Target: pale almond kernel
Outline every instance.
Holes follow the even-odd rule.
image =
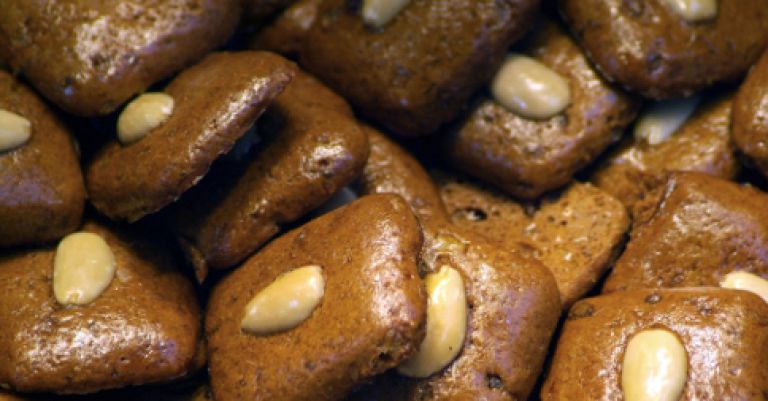
[[[174,100],[170,95],[160,92],[153,93],[145,93],[139,96],[129,103],[123,110],[118,118],[118,139],[123,144],[129,144],[138,141],[165,122],[173,112],[174,106]]]
[[[29,141],[31,134],[31,125],[30,121],[22,116],[4,109],[0,109],[0,152],[6,152],[21,147]]]
[[[426,335],[416,354],[397,368],[399,373],[406,376],[421,378],[428,377],[444,368],[457,357],[463,346],[467,328],[467,303],[463,279],[458,271],[448,266],[442,266],[438,272],[428,274],[424,280],[428,296]]]
[[[685,123],[696,109],[700,99],[699,97],[694,96],[689,98],[677,99],[672,99],[655,102],[643,111],[634,126],[634,135],[636,140],[646,142],[650,145],[658,145],[665,142],[675,134]]]
[[[264,335],[287,330],[296,327],[308,318],[319,304],[324,294],[325,282],[321,266],[309,265],[285,273],[255,295],[246,305],[241,323],[241,329],[252,334]]]
[[[411,2],[409,0],[364,0],[362,8],[362,18],[367,25],[377,28],[380,28],[386,25]]]
[[[59,242],[54,259],[53,280],[53,289],[56,300],[63,305],[85,305],[90,303],[100,296],[113,280],[116,267],[116,262],[114,254],[109,246],[100,235],[88,232],[76,232],[65,237]]]
[[[720,286],[724,288],[744,290],[749,291],[761,297],[766,302],[768,302],[768,280],[765,279],[755,274],[743,271],[734,271],[727,274],[720,283]]]
[[[625,401],[679,401],[687,381],[688,359],[687,352],[677,335],[665,329],[648,329],[635,334],[630,340],[626,348],[622,366],[621,385]]]
[[[676,13],[689,22],[696,22],[713,19],[717,16],[718,9],[717,0],[665,0],[666,4]]]
[[[520,54],[511,54],[496,74],[491,84],[491,91],[496,101],[511,111],[525,118],[534,119],[547,119],[559,114],[564,111],[571,102],[571,94],[568,81],[562,76],[536,59]]]

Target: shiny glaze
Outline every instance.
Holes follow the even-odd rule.
[[[245,133],[268,105],[286,86],[294,74],[294,64],[278,56],[264,52],[239,52],[235,53],[215,53],[208,56],[201,62],[180,74],[165,88],[165,92],[174,98],[175,106],[173,115],[162,125],[138,142],[124,146],[114,139],[101,150],[87,168],[86,181],[91,201],[98,210],[113,219],[134,221],[167,205],[199,181],[218,157],[230,149],[238,138]]]
[[[444,203],[453,223],[484,238],[502,248],[515,251],[540,261],[552,272],[557,282],[564,310],[591,290],[613,263],[621,250],[630,221],[626,208],[617,200],[604,191],[589,184],[575,183],[556,195],[545,198],[538,208],[520,203],[493,189],[441,175],[437,179]]]
[[[80,225],[86,194],[73,138],[66,128],[36,94],[4,71],[0,71],[0,107],[23,116],[31,121],[31,137],[27,144],[11,151],[0,153],[0,246],[20,245],[55,240],[74,230]]]
[[[665,184],[656,189],[638,206],[630,241],[606,282],[602,292],[608,292],[643,287],[718,286],[724,275],[734,270],[744,270],[768,278],[768,195],[755,189],[699,173],[673,173]]]
[[[545,120],[532,120],[518,116],[491,99],[483,99],[457,131],[446,137],[445,146],[448,158],[460,169],[517,197],[535,198],[543,193],[569,183],[575,172],[594,160],[606,147],[617,140],[621,132],[634,118],[636,103],[630,98],[609,86],[590,66],[586,58],[574,42],[553,23],[547,23],[539,29],[531,45],[524,51],[564,77],[569,82],[572,102],[564,113]]]
[[[766,51],[758,63],[753,66],[751,71],[747,78],[742,84],[734,100],[733,115],[733,139],[740,151],[750,159],[764,175],[768,177],[768,51]]]
[[[274,240],[218,284],[211,295],[206,320],[212,388],[216,401],[251,400],[304,400],[335,401],[369,378],[395,366],[414,353],[423,338],[426,313],[426,295],[417,270],[417,258],[422,242],[417,220],[402,199],[391,194],[365,197],[316,219]],[[311,316],[296,328],[270,336],[255,336],[241,332],[240,323],[244,306],[257,293],[286,271],[309,264],[323,265],[326,284],[323,300]]]
[[[326,82],[365,114],[396,132],[408,136],[429,134],[459,113],[470,96],[490,78],[500,64],[508,47],[523,34],[533,19],[539,1],[531,0],[415,0],[384,28],[374,29],[367,27],[360,15],[360,9],[346,0],[322,0],[317,7],[317,13],[310,28],[288,30],[294,33],[307,32],[298,50],[300,65]],[[275,34],[270,42],[262,41],[270,49],[285,48]],[[290,19],[301,15],[290,11],[284,15]],[[298,24],[277,22],[290,27]]]
[[[232,266],[245,258],[278,232],[282,226],[294,221],[322,204],[341,188],[353,180],[362,171],[368,152],[368,142],[345,102],[315,79],[304,73],[299,73],[264,115],[263,120],[277,120],[275,127],[261,126],[266,142],[240,175],[214,169],[209,179],[203,181],[199,188],[183,201],[184,207],[176,223],[180,239],[199,271]],[[226,191],[219,198],[211,194]]]
[[[115,3],[96,0],[60,0],[49,2],[10,0],[3,3],[3,11],[0,15],[0,58],[27,77],[39,91],[62,108],[74,114],[89,116],[108,114],[132,97],[156,82],[183,68],[226,40],[233,31],[240,16],[239,0],[174,0],[159,2],[152,0],[132,0]]]
[[[82,228],[104,237],[117,259],[115,278],[101,296],[88,305],[80,307],[63,307],[55,301],[51,284],[55,249],[24,251],[0,258],[0,283],[4,296],[0,301],[0,316],[5,322],[0,329],[0,381],[22,392],[80,393],[125,386],[169,381],[197,371],[201,364],[197,356],[202,340],[197,302],[190,283],[173,268],[169,259],[159,247],[150,247],[140,240],[113,231],[97,223],[88,223]]]
[[[718,15],[712,20],[690,23],[664,4],[664,0],[559,0],[560,8],[571,29],[592,60],[606,77],[643,96],[657,99],[689,96],[694,92],[719,82],[738,79],[756,61],[768,42],[768,0],[742,1],[719,0]]]
[[[434,400],[521,400],[527,397],[540,371],[561,306],[556,284],[551,274],[541,264],[495,246],[449,223],[437,188],[415,159],[379,132],[367,128],[372,149],[362,180],[363,193],[393,192],[405,198],[420,220],[424,237],[420,267],[423,273],[436,272],[445,264],[461,272],[466,290],[467,301],[470,306],[467,334],[462,352],[448,367],[427,379],[415,380],[391,374],[381,377],[352,397],[351,400]]]
[[[730,136],[732,96],[726,95],[709,101],[701,105],[684,125],[666,141],[657,145],[650,145],[629,136],[607,159],[592,177],[592,181],[599,187],[619,199],[630,209],[643,198],[646,191],[664,181],[670,171],[695,171],[727,179],[733,179],[740,168]]]
[[[627,343],[635,333],[647,328],[665,328],[678,335],[688,354],[688,378],[680,401],[708,400],[727,400],[754,401],[767,399],[764,391],[768,386],[768,373],[763,365],[768,353],[768,331],[764,328],[768,317],[768,304],[749,292],[710,288],[702,289],[638,290],[585,299],[575,304],[571,310],[558,343],[550,372],[541,392],[541,401],[606,400],[623,400],[620,385],[622,360]]]

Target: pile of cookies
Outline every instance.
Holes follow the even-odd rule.
[[[122,2],[5,0],[0,7],[0,291],[0,400],[96,400],[445,401],[498,400],[585,401],[768,400],[768,265],[768,0],[127,0]]]

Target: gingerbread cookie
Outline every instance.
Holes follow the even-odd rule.
[[[81,231],[65,237],[57,247],[17,252],[0,258],[0,282],[5,295],[0,302],[0,315],[5,322],[0,329],[0,383],[21,392],[83,393],[118,387],[170,381],[198,371],[202,364],[202,333],[197,302],[190,282],[175,270],[161,246],[149,246],[141,239],[115,231],[98,223],[87,223]]]
[[[404,201],[395,195],[365,197],[308,223],[274,240],[217,285],[210,297],[206,321],[212,390],[216,400],[223,401],[251,399],[288,400],[338,400],[363,381],[396,365],[415,352],[424,335],[425,295],[417,270],[417,258],[422,242],[417,221]],[[285,325],[275,326],[288,318],[292,320]],[[293,311],[282,314],[283,308]],[[294,319],[298,310],[302,314]]]
[[[768,386],[768,374],[763,367],[768,347],[768,332],[764,327],[768,314],[768,304],[749,292],[722,289],[638,290],[585,299],[575,304],[569,314],[557,345],[551,369],[541,392],[541,401],[658,399],[663,400],[766,400],[765,390]]]
[[[81,0],[68,0],[45,3],[13,0],[4,3],[0,19],[0,59],[4,59],[14,70],[22,74],[44,95],[62,108],[74,114],[89,116],[109,114],[130,98],[200,58],[212,49],[225,41],[234,30],[240,17],[240,2],[235,0],[173,0],[161,2],[146,0],[123,1],[119,5]]]
[[[768,195],[748,186],[744,186],[700,173],[672,173],[666,183],[657,188],[638,205],[633,226],[626,249],[616,263],[603,288],[604,292],[646,287],[686,287],[718,285],[728,273],[738,270],[754,273],[768,278],[768,212],[765,207]]]
[[[576,172],[592,161],[609,145],[617,140],[623,130],[635,116],[636,102],[604,81],[591,66],[578,46],[553,22],[542,25],[523,53],[511,56],[498,73],[492,84],[493,98],[483,98],[457,130],[445,138],[444,145],[449,160],[458,168],[515,196],[530,199],[567,184]]]
[[[368,154],[368,141],[345,102],[315,79],[305,73],[299,73],[282,94],[278,96],[257,127],[261,138],[266,144],[252,156],[242,172],[233,173],[238,167],[214,169],[210,178],[203,181],[182,203],[177,225],[180,241],[199,272],[203,273],[208,268],[227,268],[241,261],[281,230],[281,227],[296,220],[319,206],[352,180],[361,172]]]
[[[715,83],[738,80],[758,58],[768,42],[768,1],[760,0],[746,2],[705,0],[676,1],[660,0],[641,1],[635,0],[560,0],[560,9],[574,35],[594,63],[608,79],[644,96],[657,99],[688,96]]]
[[[564,308],[568,307],[594,287],[618,256],[630,223],[628,214],[620,202],[607,193],[589,184],[574,183],[558,194],[545,198],[539,206],[521,204],[498,192],[442,173],[437,176],[442,198],[453,223],[485,238],[500,248],[516,250],[538,260],[552,272],[557,282]]]
[[[752,69],[746,80],[742,84],[734,100],[733,115],[733,140],[739,149],[764,175],[768,176],[768,118],[766,114],[768,109],[768,51],[766,51],[760,60]]]
[[[198,64],[184,71],[168,85],[163,93],[153,95],[163,100],[143,102],[135,113],[129,113],[129,108],[123,111],[124,124],[119,124],[121,137],[110,142],[92,160],[86,171],[86,181],[91,201],[98,210],[113,219],[135,221],[166,206],[199,181],[218,157],[230,150],[237,139],[244,135],[275,97],[284,89],[295,73],[294,65],[281,57],[267,52],[212,53]],[[146,112],[158,113],[158,109],[167,111],[166,119],[155,126],[147,126],[143,132],[134,128],[144,126]],[[124,127],[129,134],[123,135]]]
[[[55,240],[76,229],[80,224],[86,195],[74,139],[55,115],[37,95],[6,72],[0,71],[0,247],[44,242]]]

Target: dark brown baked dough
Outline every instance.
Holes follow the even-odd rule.
[[[558,342],[551,369],[541,392],[541,401],[608,400],[622,400],[621,379],[621,368],[626,345],[633,335],[644,329],[664,328],[677,334],[688,354],[688,377],[681,400],[765,400],[768,386],[768,371],[764,368],[768,350],[768,331],[764,328],[768,317],[768,305],[757,296],[745,291],[711,288],[695,289],[635,290],[582,300],[574,305],[569,314]]]
[[[731,96],[723,96],[709,101],[699,107],[684,125],[665,142],[655,145],[650,145],[645,141],[636,139],[631,135],[615,150],[607,158],[593,175],[592,180],[597,186],[616,197],[630,209],[645,196],[646,192],[664,182],[671,171],[696,171],[727,179],[735,178],[739,168],[730,134],[731,120]]]
[[[72,113],[87,116],[108,114],[136,94],[200,58],[206,53],[226,40],[233,31],[240,16],[240,0],[131,0],[118,3],[86,0],[60,0],[49,2],[41,2],[22,0],[3,1],[3,11],[0,15],[0,59],[4,59],[14,70],[26,76],[39,91],[62,108]]]
[[[734,100],[732,133],[734,142],[740,151],[749,158],[764,175],[768,177],[768,49],[752,69],[740,88]]]
[[[65,127],[37,95],[6,72],[0,70],[0,108],[23,116],[31,122],[31,135],[29,141],[23,146],[7,152],[0,152],[0,247],[49,241],[57,239],[74,230],[80,225],[86,194],[73,138]]]
[[[87,168],[86,181],[91,201],[98,210],[111,218],[135,221],[166,206],[199,181],[218,157],[230,150],[236,140],[244,134],[278,94],[282,92],[295,73],[295,65],[281,57],[267,52],[212,53],[198,64],[182,72],[164,90],[175,99],[174,112],[166,122],[135,143],[123,146],[115,138],[101,150]]]
[[[725,274],[735,270],[743,270],[768,278],[768,195],[752,188],[699,173],[673,173],[667,182],[650,193],[647,199],[638,204],[630,239],[625,251],[618,260],[603,289],[607,292],[643,287],[676,287],[717,286]]]
[[[270,24],[265,26],[250,39],[250,46],[255,49],[267,49],[296,58],[303,45],[308,32],[314,24],[319,12],[320,5],[323,0],[297,0],[281,14]]]
[[[530,392],[539,374],[561,307],[556,283],[550,272],[537,262],[506,251],[452,225],[448,220],[437,188],[423,169],[409,154],[379,132],[368,129],[371,151],[362,180],[362,193],[395,193],[405,198],[420,220],[424,237],[419,266],[425,273],[438,271],[445,264],[459,271],[464,281],[469,311],[467,333],[462,350],[455,360],[441,371],[425,379],[413,379],[400,376],[392,372],[376,380],[353,396],[353,400],[407,401],[524,400]]]
[[[657,99],[688,96],[715,83],[739,79],[758,58],[768,43],[768,0],[745,1],[731,0],[718,1],[716,19],[694,23],[688,22],[665,5],[663,0],[560,0],[560,9],[571,30],[594,63],[606,77],[643,96]]]
[[[494,190],[444,174],[439,174],[435,180],[439,183],[442,198],[453,223],[470,231],[501,248],[515,250],[538,260],[551,271],[557,282],[562,302],[565,309],[593,288],[619,255],[631,221],[625,208],[617,199],[590,184],[574,183],[558,194],[545,198],[538,208],[521,204]]]
[[[480,179],[491,183],[512,195],[524,198],[535,198],[545,192],[566,185],[572,178],[574,173],[592,161],[609,145],[618,140],[623,130],[635,118],[637,102],[607,84],[592,68],[576,44],[554,23],[545,23],[524,51],[548,66],[568,80],[572,101],[563,113],[545,120],[532,120],[517,115],[491,99],[482,99],[459,129],[445,138],[446,157],[458,168]]]
[[[295,1],[293,0],[243,0],[244,8],[243,13],[245,18],[254,22],[262,21],[272,16],[281,10],[287,7]]]
[[[426,313],[426,295],[417,270],[417,257],[422,243],[418,222],[401,198],[391,195],[380,195],[362,198],[284,235],[270,243],[217,285],[210,298],[206,321],[212,390],[217,401],[248,400],[306,400],[333,401],[339,399],[363,381],[396,365],[414,353],[423,338]],[[307,265],[322,266],[326,284],[322,301],[309,318],[293,329],[266,336],[259,336],[242,332],[240,324],[245,306],[253,296],[283,273]]]
[[[209,268],[224,268],[232,266],[241,261],[278,232],[282,226],[294,221],[322,204],[341,188],[357,177],[362,170],[368,154],[367,137],[358,125],[347,103],[309,75],[299,72],[282,94],[278,96],[262,119],[270,124],[258,126],[259,132],[268,143],[256,154],[240,176],[235,175],[228,169],[214,170],[209,178],[181,202],[181,211],[177,223],[180,241],[200,274]],[[230,185],[223,184],[228,180],[235,181]],[[224,192],[219,196],[211,195],[217,192]]]
[[[96,300],[85,306],[63,307],[54,299],[52,285],[54,248],[24,251],[0,257],[0,290],[4,295],[0,300],[0,317],[4,323],[0,327],[0,381],[21,392],[83,393],[118,387],[173,380],[194,372],[202,366],[202,334],[198,305],[190,282],[175,270],[163,247],[149,245],[147,241],[115,231],[100,224],[90,222],[82,230],[99,234],[111,247],[116,259],[116,275],[109,286]]]
[[[291,31],[295,33],[307,32],[298,51],[302,67],[315,74],[346,98],[364,114],[401,135],[428,135],[457,115],[473,92],[489,79],[502,60],[507,48],[529,28],[538,7],[538,0],[414,0],[383,28],[373,29],[365,25],[360,14],[360,3],[344,0],[322,0],[313,18],[288,11],[285,15],[288,19],[299,18],[311,23],[310,28]],[[285,48],[281,37],[273,34],[272,41],[256,41],[270,49]],[[296,23],[277,23],[297,27]],[[307,11],[306,3],[298,3]]]

